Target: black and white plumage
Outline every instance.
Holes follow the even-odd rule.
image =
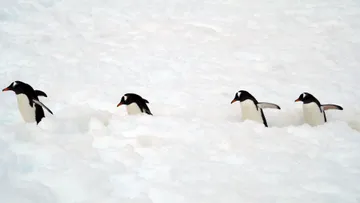
[[[237,101],[239,101],[241,106],[242,112],[242,116],[243,120],[252,120],[257,122],[262,123],[267,127],[268,127],[267,121],[264,115],[263,110],[263,109],[268,108],[279,109],[281,108],[277,105],[272,103],[264,102],[259,102],[248,92],[244,90],[241,90],[236,93],[234,98],[231,103],[233,103]]]
[[[148,101],[140,96],[134,93],[126,93],[121,99],[120,103],[116,106],[118,107],[122,105],[126,105],[127,112],[129,115],[133,115],[147,113],[145,114],[153,115],[147,105]]]
[[[44,112],[42,108],[43,107],[53,115],[52,111],[41,102],[40,101],[38,97],[41,96],[47,97],[47,96],[44,92],[39,90],[35,90],[28,84],[21,81],[13,81],[8,87],[3,89],[2,91],[14,91],[16,95],[17,98],[18,108],[24,121],[30,123],[35,122],[38,124],[45,116]]]
[[[311,94],[307,92],[303,92],[295,101],[296,102],[303,102],[303,113],[305,122],[312,126],[322,125],[323,124],[327,122],[326,114],[325,111],[328,110],[333,109],[338,110],[342,110],[344,109],[340,106],[335,104],[322,104]]]

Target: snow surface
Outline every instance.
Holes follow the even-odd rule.
[[[293,203],[315,202],[320,203],[360,203],[360,92],[358,88],[360,72],[360,2],[356,0],[304,0],[300,1],[220,0],[20,0],[1,0],[0,5],[0,77],[3,88],[15,80],[21,80],[47,93],[48,98],[40,98],[55,113],[46,117],[38,126],[24,123],[17,108],[15,94],[8,92],[1,94],[0,157],[0,202],[19,203],[230,203],[262,203],[266,202]],[[240,104],[229,104],[239,89],[249,90],[259,101],[277,103],[282,110],[264,109],[270,128],[251,121],[242,121]],[[328,111],[328,123],[314,128],[304,123],[301,104],[293,102],[304,91],[310,92],[322,102],[342,105],[345,111]],[[132,91],[147,99],[154,116],[127,116],[125,107],[115,108],[122,95]]]

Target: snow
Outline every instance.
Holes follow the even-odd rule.
[[[76,0],[2,0],[0,4],[0,77],[3,88],[16,80],[21,80],[46,93],[48,97],[40,100],[55,113],[49,115],[37,126],[23,121],[17,108],[15,95],[10,92],[1,93],[0,122],[0,202],[23,203],[119,203],[197,203],[282,202],[301,203],[305,202],[348,203],[360,202],[360,92],[358,88],[360,41],[360,2],[353,0],[334,1],[306,0],[300,1],[200,0]],[[333,103],[343,106],[345,111],[327,111],[328,123],[315,127],[304,124],[301,105],[293,101],[304,91],[310,92],[323,103]],[[269,128],[255,122],[242,120],[240,103],[230,104],[236,92],[242,89],[247,90],[260,101],[278,104],[282,110],[264,109]],[[115,108],[122,95],[133,91],[150,101],[149,106],[154,116],[127,116],[125,107]]]

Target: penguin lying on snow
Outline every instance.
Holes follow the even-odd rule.
[[[326,116],[325,111],[331,109],[340,110],[344,110],[341,106],[333,104],[320,104],[320,103],[313,95],[309,94],[311,93],[303,92],[295,102],[303,101],[303,113],[305,122],[312,126],[320,125],[325,123],[327,120]]]
[[[239,101],[241,106],[242,112],[242,116],[243,120],[251,120],[262,123],[267,127],[268,127],[266,119],[264,115],[263,110],[265,108],[270,108],[279,109],[281,108],[277,105],[272,103],[264,102],[259,102],[248,92],[244,90],[240,90],[235,94],[235,98],[232,100],[231,104],[237,101]]]
[[[42,96],[47,97],[47,95],[43,92],[39,90],[34,90],[30,85],[20,81],[13,81],[8,87],[3,89],[2,91],[14,91],[16,95],[17,99],[18,107],[24,121],[29,123],[37,121],[36,122],[37,124],[41,121],[44,116],[45,118],[44,112],[42,108],[43,107],[53,115],[52,111],[41,102],[39,101],[38,96]]]
[[[126,93],[121,99],[120,103],[116,106],[118,107],[122,105],[126,105],[127,111],[129,115],[133,115],[145,113],[151,115],[153,115],[147,105],[148,101],[140,96],[136,94],[132,93]]]

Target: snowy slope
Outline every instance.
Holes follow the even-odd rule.
[[[47,93],[48,98],[42,98],[43,102],[53,110],[54,116],[48,115],[38,126],[24,123],[18,111],[14,94],[9,92],[1,93],[0,158],[0,202],[23,203],[195,203],[261,203],[265,202],[294,203],[314,202],[329,203],[360,203],[360,92],[358,88],[360,72],[360,4],[357,0],[330,1],[310,0],[298,1],[202,0],[76,0],[1,0],[0,5],[0,80],[3,88],[15,80],[21,80]],[[229,104],[239,89],[246,89],[259,100],[280,104],[282,111],[265,109],[270,128],[264,128],[261,124],[242,120],[239,103]],[[345,111],[328,111],[328,124],[312,128],[303,122],[301,105],[293,101],[304,91],[308,91],[324,103],[335,103],[343,106]],[[135,92],[148,99],[154,116],[127,116],[124,107],[115,108],[125,92]]]

